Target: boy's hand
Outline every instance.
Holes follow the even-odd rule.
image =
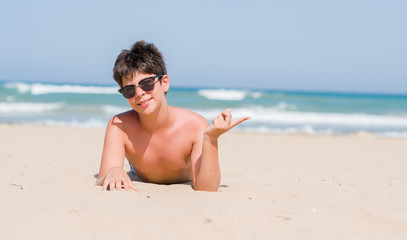
[[[205,134],[212,139],[217,139],[221,135],[240,123],[249,119],[251,118],[247,116],[236,120],[232,120],[231,109],[228,109],[223,112],[213,119],[212,125],[205,130]]]
[[[121,190],[123,185],[125,190],[127,191],[130,189],[137,191],[137,190],[131,181],[131,180],[123,168],[119,167],[113,167],[108,170],[108,171],[104,177],[102,188],[103,192],[105,190],[107,190],[108,185],[110,191],[117,190]]]

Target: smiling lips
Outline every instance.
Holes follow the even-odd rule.
[[[145,100],[138,103],[139,106],[144,107],[148,106],[149,103],[151,99],[152,98]]]

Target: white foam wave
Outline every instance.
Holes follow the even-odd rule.
[[[289,111],[282,111],[275,108],[270,108],[254,107],[252,108],[240,108],[232,109],[232,113],[235,118],[246,116],[250,116],[251,118],[250,122],[292,125],[325,125],[340,126],[363,127],[407,127],[407,117],[395,116],[370,115],[366,114],[323,113]],[[208,119],[212,119],[221,113],[225,109],[216,109],[204,110],[196,109],[195,111]]]
[[[90,119],[85,121],[79,121],[75,119],[70,121],[59,121],[51,119],[47,119],[45,120],[41,120],[29,123],[27,124],[33,124],[50,126],[59,127],[71,127],[90,128],[101,128],[106,127],[107,123],[107,119],[106,121],[94,119]]]
[[[326,128],[317,130],[313,127],[309,125],[303,125],[305,126],[279,128],[262,126],[254,127],[241,127],[239,126],[234,128],[233,131],[239,131],[253,133],[280,134],[295,134],[318,135],[332,135],[337,133],[331,128]],[[63,121],[51,119],[46,119],[44,120],[40,120],[29,122],[25,122],[25,124],[30,124],[51,126],[56,127],[67,127],[90,128],[105,128],[108,120],[95,119],[91,119],[80,121],[75,119],[70,121]],[[373,132],[374,135],[378,137],[393,138],[407,138],[407,131],[386,131],[384,132]],[[353,134],[356,132],[349,132],[345,134]]]
[[[334,134],[331,128],[327,128],[323,130],[315,130],[312,126],[306,125],[304,126],[297,127],[277,128],[273,128],[264,126],[254,127],[236,127],[236,130],[246,132],[262,133],[281,134],[298,134],[319,135],[330,135]]]
[[[296,134],[319,135],[332,135],[336,133],[332,128],[328,128],[321,130],[316,130],[311,126],[307,125],[305,126],[297,127],[279,128],[275,128],[263,126],[255,127],[236,127],[235,130],[244,132],[255,133],[278,134]],[[407,138],[407,131],[381,131],[377,132],[371,132],[374,136],[382,138]],[[357,132],[349,132],[346,134],[354,134]]]
[[[16,82],[18,83],[6,83],[5,86],[7,88],[13,88],[17,89],[17,91],[21,93],[25,93],[29,92],[33,95],[37,95],[55,93],[67,93],[88,94],[117,94],[117,88],[108,86],[94,86],[72,85],[69,84],[61,85],[46,84],[36,83],[30,84],[26,83],[22,83]]]
[[[246,94],[246,92],[245,91],[235,90],[215,89],[212,90],[208,89],[203,89],[198,91],[198,95],[202,96],[208,99],[215,100],[224,100],[235,101],[239,101],[245,98]]]
[[[4,102],[0,103],[0,113],[41,113],[43,112],[56,110],[60,108],[65,104],[61,103],[41,103],[15,102],[2,103]]]
[[[249,94],[251,95],[250,96],[257,99],[257,98],[261,98],[263,95],[263,93],[261,92],[253,92]]]
[[[125,108],[127,107],[121,107],[110,105],[104,105],[103,108],[104,113],[108,114],[109,115],[113,115],[121,113],[129,110],[129,107]]]
[[[23,83],[17,82],[13,82],[11,83],[7,83],[4,85],[6,89],[7,88],[11,89],[15,88],[21,93],[25,93],[30,91],[30,84]]]
[[[249,96],[257,99],[262,97],[264,93],[260,92],[255,92],[239,90],[216,89],[215,89],[202,89],[198,91],[198,95],[199,95],[211,100],[235,101],[239,101],[243,100],[246,96]]]
[[[297,106],[293,104],[289,104],[283,101],[281,102],[279,102],[275,107],[271,107],[274,109],[281,110],[293,110],[297,109]]]

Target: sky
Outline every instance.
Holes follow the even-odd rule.
[[[135,41],[142,40],[154,43],[164,55],[171,85],[179,87],[243,88],[254,89],[382,93],[407,93],[407,1],[400,0],[372,1],[365,0],[321,1],[312,0],[250,1],[213,0],[203,1],[131,1],[127,0],[107,1],[75,1],[17,1],[0,1],[0,81],[14,81],[103,84],[115,84],[112,75],[113,64],[121,50],[130,48]]]

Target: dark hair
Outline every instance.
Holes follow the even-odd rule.
[[[115,63],[113,70],[113,77],[120,87],[123,87],[122,79],[127,77],[137,71],[143,72],[148,74],[165,75],[167,74],[165,64],[161,53],[153,43],[146,43],[144,40],[136,42],[132,47],[131,50],[123,50],[118,56]]]

